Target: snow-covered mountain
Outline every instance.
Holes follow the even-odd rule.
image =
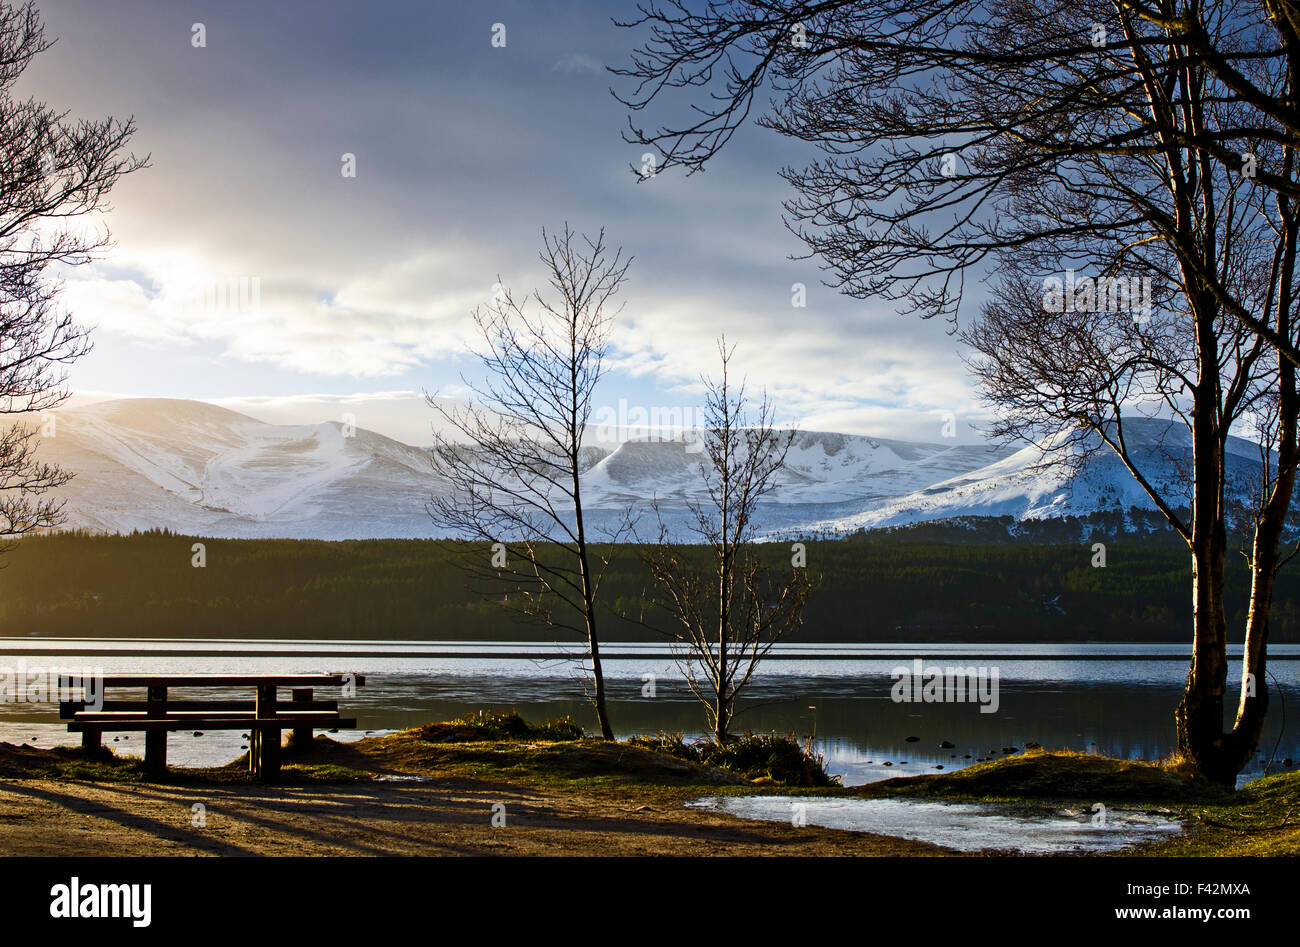
[[[180,532],[218,537],[356,538],[371,536],[413,537],[430,535],[425,505],[438,485],[432,480],[427,452],[360,428],[350,430],[337,421],[310,425],[272,425],[205,402],[167,399],[125,399],[55,412],[54,436],[43,438],[37,455],[77,474],[63,490],[68,527],[110,532],[167,527]]]
[[[928,444],[822,432],[797,432],[782,471],[778,474],[777,485],[763,508],[759,527],[766,533],[803,533],[813,524],[831,524],[933,484],[991,463],[1010,453],[1006,448],[987,445]],[[584,481],[587,506],[609,513],[632,508],[641,512],[640,536],[653,537],[657,531],[649,506],[657,499],[660,513],[673,530],[682,529],[688,521],[687,501],[704,499],[704,486],[698,469],[703,456],[682,440],[637,440],[624,443],[588,471]]]
[[[1113,451],[1102,449],[1090,454],[1082,466],[1044,463],[1044,449],[1030,445],[992,463],[889,500],[869,510],[811,525],[813,530],[835,532],[973,516],[1010,516],[1018,520],[1087,515],[1099,511],[1156,510],[1153,502]],[[1188,484],[1191,455],[1191,435],[1183,425],[1155,419],[1134,418],[1124,423],[1124,438],[1138,470],[1171,505],[1184,508],[1191,501]],[[1258,489],[1261,466],[1260,446],[1233,436],[1228,447],[1229,500],[1242,501]],[[1099,439],[1094,437],[1089,445],[1099,447]]]
[[[308,425],[274,425],[204,402],[167,399],[124,399],[56,411],[53,436],[43,438],[38,455],[77,474],[63,490],[69,527],[116,533],[166,527],[178,532],[219,537],[351,538],[436,536],[425,505],[447,486],[433,474],[427,452],[364,429],[333,422]],[[761,519],[761,529],[772,535],[840,533],[860,528],[972,515],[1009,515],[1022,519],[1151,505],[1116,458],[1100,455],[1078,472],[1038,468],[1039,451],[995,446],[921,443],[819,432],[799,432]],[[703,497],[698,454],[689,442],[634,440],[609,451],[590,447],[584,486],[597,535],[630,507],[641,513],[639,535],[655,536],[652,500],[675,533],[688,521],[686,501]],[[1127,434],[1140,442],[1145,465],[1162,488],[1176,489],[1188,452],[1185,432],[1158,420],[1134,424]],[[1232,469],[1242,490],[1258,465],[1257,448],[1242,440],[1234,446]]]

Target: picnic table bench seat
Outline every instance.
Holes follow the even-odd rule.
[[[277,726],[281,729],[294,729],[306,726],[318,730],[323,723],[335,728],[355,726],[355,719],[343,718],[336,713],[322,711],[259,717],[249,714],[203,714],[196,712],[157,717],[141,713],[77,714],[68,725],[69,732],[101,731],[127,731],[149,729],[176,730],[195,729],[232,729],[264,728]]]
[[[203,712],[250,712],[256,709],[256,701],[251,699],[202,699],[194,700],[169,698],[166,703],[168,713]],[[338,702],[333,700],[312,700],[308,702],[277,700],[276,711],[338,711]],[[99,705],[99,712],[113,712],[136,711],[147,704],[143,700],[102,700]],[[87,701],[66,700],[60,702],[60,718],[72,719],[74,715],[86,711]]]

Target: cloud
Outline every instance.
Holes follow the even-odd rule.
[[[158,346],[183,346],[201,342],[218,343],[229,357],[305,373],[363,378],[400,374],[433,358],[463,351],[469,338],[470,310],[489,299],[492,287],[474,276],[456,252],[423,250],[370,272],[359,273],[335,284],[322,274],[319,281],[277,281],[276,274],[237,274],[234,265],[223,267],[216,254],[190,260],[144,255],[116,258],[141,275],[133,279],[114,277],[94,268],[74,271],[67,275],[63,300],[83,323]]]
[[[354,423],[357,427],[376,432],[408,444],[423,446],[432,443],[431,429],[437,417],[420,392],[398,390],[341,395],[325,393],[289,396],[258,396],[206,399],[211,402],[271,424],[290,425],[308,425],[331,421]]]
[[[396,390],[342,394],[312,394],[285,396],[251,396],[202,399],[272,424],[303,425],[344,420],[411,445],[425,446],[431,443],[431,428],[439,419],[419,391]],[[880,437],[944,444],[944,426],[948,419],[944,413],[855,404],[822,404],[817,412],[799,419],[797,426],[803,430],[869,434]],[[682,416],[697,419],[702,399],[683,396],[666,405],[654,405],[658,417],[662,409],[682,409]],[[958,416],[956,443],[968,443],[980,439],[970,426],[978,418]],[[599,407],[607,407],[619,414],[618,399],[611,400],[601,399]],[[78,404],[115,396],[99,394],[78,398]],[[623,416],[633,409],[653,406],[624,403]],[[439,392],[457,398],[465,394],[464,390]]]
[[[565,55],[552,66],[553,71],[569,74],[579,74],[606,75],[606,66],[595,58],[587,54],[575,52]]]
[[[455,381],[454,356],[466,349],[473,306],[488,301],[497,278],[520,294],[546,281],[536,257],[541,227],[607,228],[609,240],[635,256],[613,340],[609,398],[626,386],[657,402],[699,404],[699,376],[717,371],[716,336],[737,344],[736,369],[772,394],[784,419],[858,433],[930,424],[937,411],[969,416],[978,411],[954,341],[937,325],[900,317],[886,305],[849,300],[824,287],[815,261],[789,259],[804,248],[781,224],[781,201],[789,195],[777,169],[810,156],[768,133],[745,128],[705,175],[662,174],[641,184],[627,168],[643,151],[620,140],[626,115],[601,83],[572,81],[626,59],[632,35],[610,27],[599,4],[511,9],[509,48],[494,50],[477,13],[398,3],[381,18],[359,5],[337,2],[298,10],[232,0],[208,15],[209,48],[195,51],[187,43],[189,19],[91,6],[72,14],[52,6],[46,17],[60,41],[33,66],[29,91],[79,115],[136,114],[140,151],[153,153],[153,167],[121,182],[108,218],[118,245],[103,263],[66,273],[65,303],[113,343],[114,361],[77,363],[72,382],[88,389],[161,388],[165,356],[182,353],[203,367],[175,397],[203,397],[236,385],[247,391],[443,388]],[[357,178],[341,177],[340,155],[357,156]],[[806,284],[807,306],[791,306],[795,282]]]

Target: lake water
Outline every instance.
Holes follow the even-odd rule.
[[[858,799],[831,797],[789,796],[736,797],[706,797],[687,805],[728,813],[741,818],[808,825],[893,836],[926,842],[964,852],[1011,851],[1028,854],[1090,853],[1109,852],[1178,835],[1184,828],[1177,820],[1155,811],[1108,809],[1101,818],[1095,809],[1047,809],[1031,812],[1012,811],[1003,805],[908,799]]]
[[[1173,715],[1187,668],[1187,647],[1175,645],[864,645],[788,644],[762,664],[734,730],[794,732],[814,739],[830,770],[852,785],[899,775],[952,770],[1031,741],[1046,747],[1091,750],[1121,758],[1154,760],[1172,751]],[[591,730],[595,724],[579,666],[580,648],[518,643],[442,642],[336,642],[55,639],[0,639],[0,669],[89,668],[104,672],[237,673],[355,672],[366,675],[366,686],[340,704],[362,729],[337,735],[344,740],[404,728],[481,709],[516,710],[531,720],[570,715]],[[605,663],[611,720],[619,737],[665,731],[701,736],[705,721],[670,650],[662,644],[607,645]],[[977,703],[894,702],[895,671],[920,659],[925,667],[980,667],[998,671],[997,712],[984,714]],[[1282,758],[1300,759],[1300,645],[1271,648],[1273,703],[1260,757],[1243,773],[1243,781],[1259,775],[1277,743],[1273,772],[1284,770]],[[78,735],[68,734],[54,703],[4,702],[0,704],[0,741],[46,746],[78,743]],[[169,762],[179,766],[221,764],[238,757],[243,743],[238,732],[210,732],[201,737],[175,733],[169,741]],[[142,735],[128,733],[109,745],[121,753],[143,752]],[[203,694],[193,690],[172,692],[175,697]]]

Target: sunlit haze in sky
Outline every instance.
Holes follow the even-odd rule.
[[[476,368],[464,354],[471,308],[489,300],[496,280],[524,292],[540,282],[540,228],[606,229],[609,241],[635,257],[613,338],[611,370],[596,398],[600,405],[695,406],[700,402],[699,375],[714,369],[718,334],[737,345],[736,362],[754,388],[767,386],[782,421],[807,428],[939,442],[945,411],[966,422],[980,410],[956,344],[944,325],[897,314],[892,303],[853,301],[824,286],[816,260],[790,260],[804,248],[782,225],[781,202],[791,195],[777,170],[815,156],[761,129],[746,128],[707,172],[690,177],[671,171],[639,184],[631,169],[642,151],[620,139],[627,115],[608,90],[621,82],[603,67],[625,64],[638,36],[610,22],[635,12],[629,2],[392,2],[102,2],[46,0],[39,6],[56,45],[33,63],[18,90],[85,116],[136,116],[135,152],[152,154],[152,166],[120,182],[106,220],[117,243],[99,263],[66,272],[65,303],[95,330],[95,350],[72,368],[71,385],[85,397],[124,395],[210,399],[269,421],[322,421],[351,409],[360,424],[415,443],[427,441],[420,391],[462,395],[460,375]],[[193,301],[205,288],[241,278],[257,281],[257,303],[215,312]],[[795,282],[807,284],[807,307],[791,306]],[[492,25],[506,24],[506,48],[491,46]],[[191,46],[192,26],[204,23],[207,47]],[[341,174],[343,154],[355,155],[356,177]]]

